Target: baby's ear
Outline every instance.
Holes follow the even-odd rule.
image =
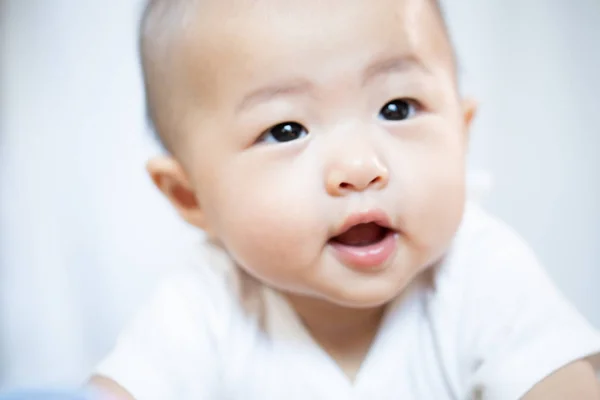
[[[478,107],[478,104],[476,100],[472,98],[466,98],[462,100],[462,113],[464,124],[465,130],[465,134],[467,134],[471,128],[472,123],[476,115]]]
[[[156,186],[169,200],[183,219],[190,224],[199,228],[204,229],[205,221],[203,213],[193,188],[187,176],[180,163],[170,156],[158,156],[148,161],[146,168],[151,178]]]

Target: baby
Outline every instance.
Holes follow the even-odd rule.
[[[117,399],[157,400],[214,399],[545,399],[600,399],[593,356],[600,352],[600,337],[555,289],[528,248],[515,233],[466,199],[465,168],[469,128],[476,106],[458,92],[455,55],[438,4],[433,0],[157,0],[149,3],[141,27],[141,49],[149,114],[168,154],[149,161],[148,172],[185,221],[207,233],[204,241],[195,248],[191,267],[174,274],[122,336],[113,352],[102,362],[90,384]]]

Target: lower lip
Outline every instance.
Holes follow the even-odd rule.
[[[397,233],[389,232],[382,240],[374,244],[366,246],[352,246],[346,245],[332,241],[330,244],[333,249],[336,256],[341,262],[352,267],[365,270],[371,270],[380,268],[395,252],[398,246]]]

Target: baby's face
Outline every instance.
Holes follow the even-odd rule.
[[[189,188],[197,196],[197,206],[176,193],[173,197],[186,218],[216,237],[238,264],[252,275],[281,291],[324,299],[343,306],[368,307],[384,304],[400,293],[418,273],[444,255],[461,219],[465,197],[466,122],[468,113],[457,95],[452,53],[432,4],[423,0],[361,0],[249,1],[220,0],[204,5],[177,51],[180,58],[171,86],[173,118],[178,121],[177,160],[185,174],[179,175],[157,168],[151,172],[173,180],[169,187]]]

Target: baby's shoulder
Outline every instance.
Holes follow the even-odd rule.
[[[523,238],[505,223],[476,205],[468,204],[462,223],[446,256],[433,271],[433,289],[430,293],[429,299],[432,309],[438,310],[440,315],[456,314],[461,317],[470,312],[477,314],[491,312],[499,316],[512,313],[533,296],[555,299],[559,298],[555,287],[534,253]]]
[[[183,259],[178,257],[175,268],[161,283],[150,299],[121,334],[113,350],[96,369],[96,374],[110,379],[124,387],[136,398],[151,398],[164,399],[185,397],[181,393],[200,393],[194,398],[218,398],[221,366],[235,355],[235,351],[251,344],[252,333],[259,331],[245,312],[238,297],[241,278],[236,268],[217,248],[206,243],[196,243]]]
[[[597,353],[599,348],[598,335],[554,284],[526,242],[505,223],[476,206],[469,204],[462,225],[446,258],[436,269],[434,284],[429,292],[426,316],[430,322],[443,359],[454,360],[454,364],[448,362],[451,378],[472,390],[482,388],[494,398],[519,398],[536,383],[552,372],[570,363]]]
[[[206,240],[202,240],[194,244],[181,262],[180,266],[164,280],[156,293],[155,302],[161,303],[166,307],[185,311],[193,319],[201,319],[209,322],[214,321],[222,324],[231,317],[242,314],[246,316],[260,312],[259,304],[262,296],[262,285],[243,272],[220,247]]]
[[[460,227],[450,248],[446,258],[443,263],[443,268],[449,273],[461,278],[466,278],[473,275],[477,276],[489,273],[509,273],[532,268],[538,269],[538,261],[534,253],[523,238],[512,228],[502,220],[492,215],[476,204],[468,204]]]

